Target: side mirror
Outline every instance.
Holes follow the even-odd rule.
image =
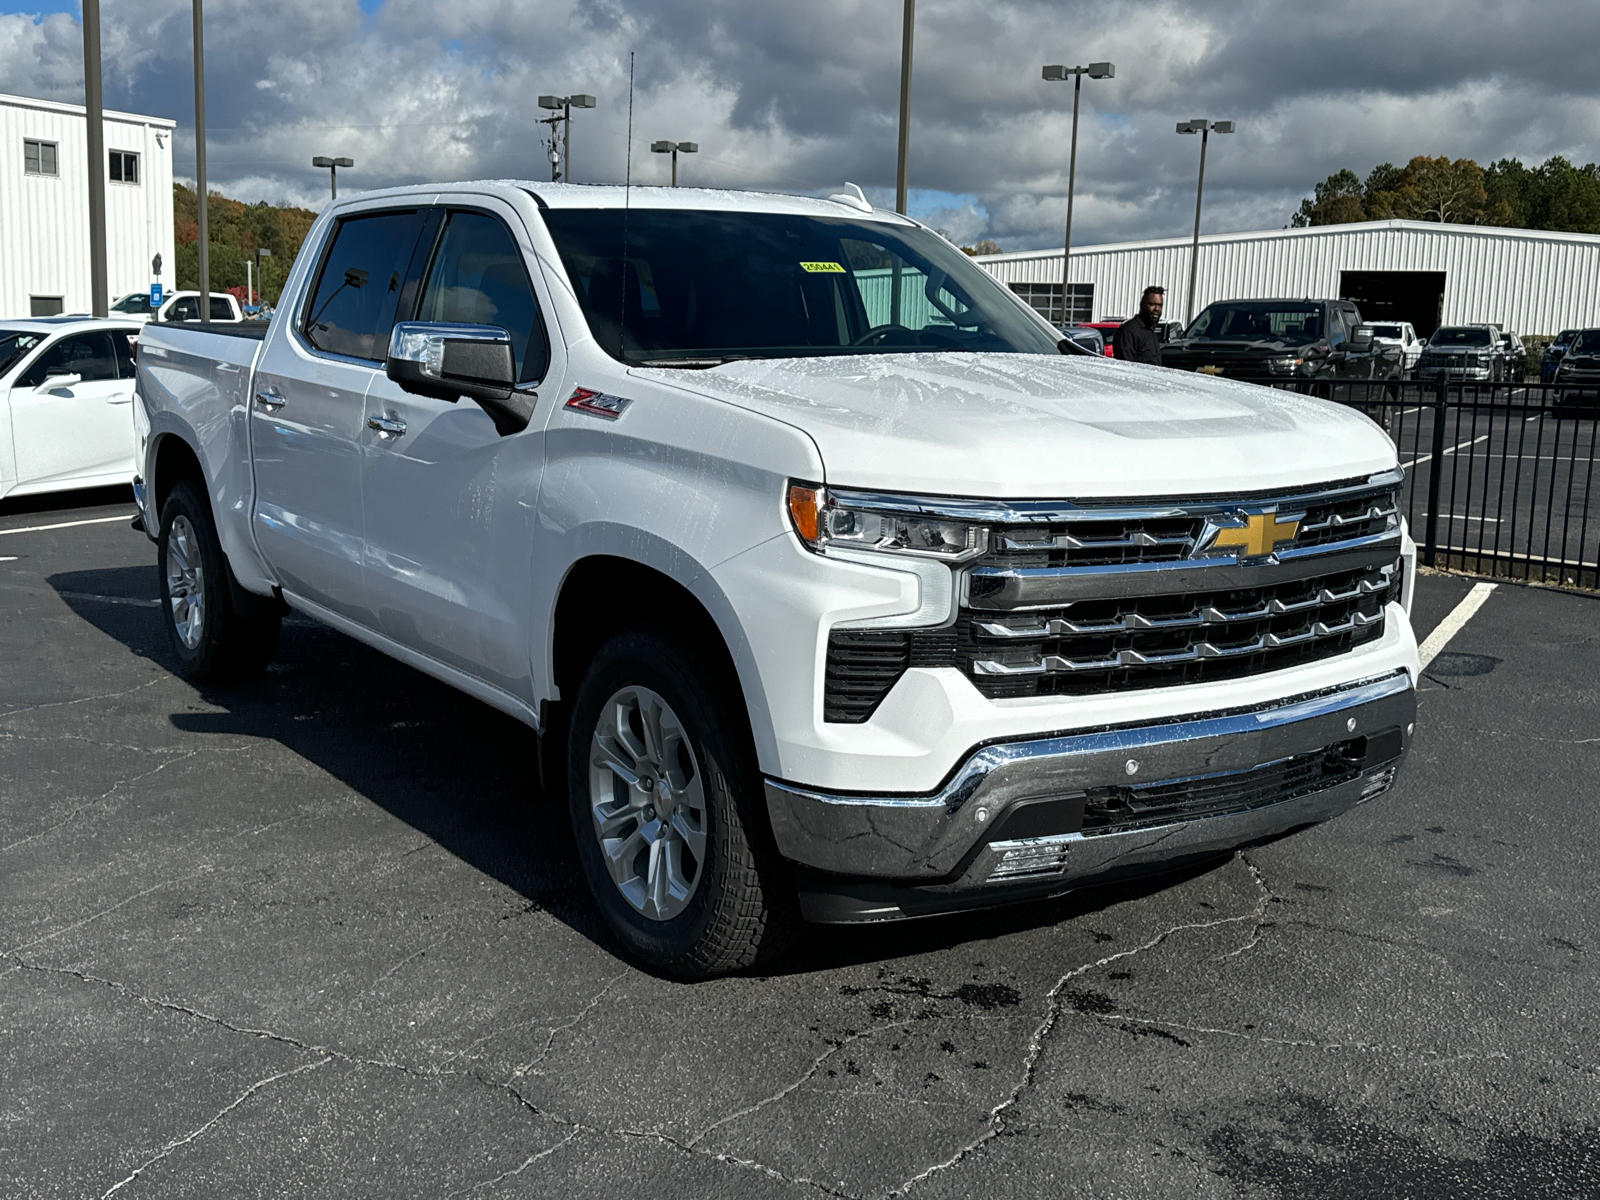
[[[47,368],[44,381],[37,390],[47,390],[58,387],[68,387],[82,382],[82,377],[80,373],[66,366],[56,366]]]
[[[504,328],[488,325],[434,322],[401,322],[394,325],[385,366],[386,376],[407,392],[453,403],[463,397],[477,402],[489,415],[502,435],[522,431],[531,420],[533,395],[522,396],[515,391],[515,366],[510,334]]]
[[[1349,336],[1348,343],[1349,349],[1362,350],[1370,349],[1373,339],[1372,328],[1368,326],[1359,326]]]

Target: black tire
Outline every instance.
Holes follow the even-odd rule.
[[[164,625],[181,674],[196,681],[221,682],[244,680],[261,672],[272,659],[278,644],[282,614],[276,601],[254,596],[240,588],[221,548],[207,495],[200,484],[190,479],[176,483],[162,507],[158,540],[158,572]],[[189,592],[199,596],[201,602],[195,607]]]
[[[573,705],[568,741],[568,798],[580,863],[594,899],[612,929],[631,953],[667,974],[690,980],[735,971],[783,951],[801,927],[792,868],[779,855],[766,814],[763,786],[743,709],[728,698],[737,695],[737,684],[696,664],[705,661],[659,633],[639,630],[620,633],[604,645],[592,660]],[[602,719],[616,721],[618,695],[645,693],[664,701],[674,732],[664,740],[687,748],[689,760],[677,759],[681,774],[698,776],[704,861],[694,861],[694,883],[681,911],[662,919],[646,915],[613,879],[601,848],[594,779],[642,804],[620,775],[592,766]],[[655,824],[636,818],[634,831],[668,826],[648,808],[642,810]],[[625,820],[613,845],[635,844]],[[645,761],[634,755],[631,764],[647,779]],[[690,812],[681,795],[671,802]],[[632,851],[656,862],[646,849]]]

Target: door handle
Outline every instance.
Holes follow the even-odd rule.
[[[270,411],[274,411],[284,405],[286,399],[274,390],[256,392],[255,398],[257,405]]]
[[[377,431],[381,434],[393,435],[397,436],[405,433],[407,428],[405,422],[398,418],[390,416],[371,416],[366,419],[368,427]]]

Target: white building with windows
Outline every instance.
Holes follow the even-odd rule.
[[[91,311],[87,121],[83,106],[0,94],[0,319]],[[171,291],[175,264],[172,161],[174,120],[107,111],[104,116],[107,242],[109,299],[150,287],[152,258],[159,253],[163,260],[162,282]]]
[[[1600,325],[1600,235],[1392,220],[1338,225],[1201,236],[1194,311],[1218,300],[1268,298],[1349,299],[1357,304],[1366,320],[1410,321],[1423,337],[1442,324],[1492,323],[1520,333],[1550,335],[1567,328]],[[1190,237],[1074,247],[1071,266],[1072,318],[1079,321],[1130,318],[1146,285],[1166,287],[1165,319],[1184,321],[1192,253]],[[977,261],[1053,321],[1060,321],[1062,250],[1052,250],[980,256]]]

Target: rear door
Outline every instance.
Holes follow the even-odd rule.
[[[497,325],[510,333],[522,402],[534,406],[528,429],[502,437],[485,411],[469,400],[443,401],[408,394],[379,372],[368,396],[367,417],[404,428],[398,432],[366,431],[365,492],[370,590],[386,635],[415,650],[526,699],[531,698],[528,633],[531,589],[531,530],[543,461],[543,424],[551,401],[545,383],[553,381],[552,340],[543,314],[542,283],[530,275],[531,246],[520,216],[505,203],[481,197],[469,207],[449,207],[431,254],[419,255],[419,291],[414,320]]]
[[[404,277],[427,209],[412,207],[360,212],[340,220],[326,239],[304,303],[268,340],[253,382],[251,409],[256,494],[254,524],[257,545],[286,591],[372,629],[379,627],[364,586],[364,526],[360,465],[366,393],[380,368]]]
[[[118,352],[111,332],[102,330],[66,336],[45,347],[19,376],[10,393],[11,420],[18,487],[39,488],[132,478],[134,468],[131,423],[132,378],[120,373]]]

